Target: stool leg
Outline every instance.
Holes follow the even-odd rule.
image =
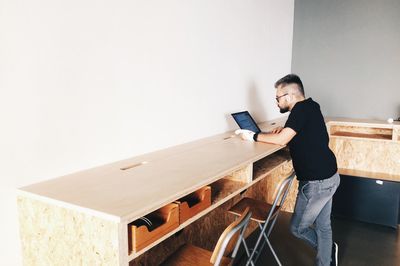
[[[244,247],[248,258],[250,258],[251,255],[248,247],[243,237],[242,242],[243,240],[243,245]],[[250,261],[251,265],[254,266],[255,266],[254,262],[252,261]]]
[[[242,242],[248,259],[251,255],[244,236],[247,225],[246,225],[245,229],[242,231],[239,237],[241,242]],[[237,245],[234,250],[232,254],[232,257],[236,257],[237,251],[238,253],[239,247],[241,245]],[[252,261],[250,261],[252,266],[255,266],[254,262]],[[249,261],[248,260],[246,265],[248,265]]]
[[[277,220],[278,216],[280,212],[278,212],[275,217],[274,217],[270,227],[268,231],[267,236],[269,237],[274,226]]]
[[[244,246],[248,259],[250,256],[250,254],[247,244],[244,239],[242,239],[243,245]]]
[[[257,247],[261,239],[260,237],[262,237],[261,234],[260,236],[257,240],[255,247],[254,247],[252,252],[247,261],[246,266],[250,265],[248,264],[254,265],[253,260],[253,258],[255,254]]]
[[[246,264],[246,266],[248,266],[251,261],[252,266],[253,264],[254,266],[253,260],[252,260],[255,255],[256,252],[261,241],[263,237],[264,232],[262,231],[265,231],[265,225],[264,225],[261,230],[261,232],[258,238],[257,239],[256,244],[255,244],[252,252]]]
[[[283,266],[282,265],[273,248],[270,242],[266,236],[264,235],[266,237],[266,241],[271,251],[272,252],[275,259],[279,266]]]
[[[265,234],[266,228],[264,229],[262,225],[262,223],[258,223],[260,229],[262,234],[264,235],[265,241],[263,241],[262,245],[259,251],[254,260],[254,263],[256,263],[265,245],[265,243],[267,243],[271,250],[274,256],[276,261],[277,261],[278,265],[282,265],[280,261],[270,243],[268,238],[271,233],[277,219],[277,214],[272,221],[271,225],[269,226],[267,234]],[[264,224],[265,228],[266,227],[268,226]]]
[[[264,248],[266,242],[264,240],[263,242],[260,249],[255,258],[254,261],[256,263],[258,259]],[[260,235],[262,232],[263,226],[262,228],[262,223],[258,223],[261,233],[260,231]]]

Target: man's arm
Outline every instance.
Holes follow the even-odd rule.
[[[292,129],[288,127],[282,129],[279,133],[259,133],[257,137],[257,141],[262,142],[272,143],[274,144],[285,145],[298,133]]]

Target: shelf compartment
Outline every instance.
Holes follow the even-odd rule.
[[[179,206],[179,219],[180,225],[195,215],[207,208],[211,205],[211,186],[206,186],[176,201]]]
[[[289,151],[285,149],[282,149],[269,156],[255,162],[254,161],[253,170],[253,180],[257,180],[263,178],[285,162],[289,162],[291,159]]]
[[[210,184],[212,193],[211,197],[212,201],[212,204],[215,204],[226,198],[230,195],[235,194],[239,191],[243,190],[244,188],[248,186],[246,183],[238,181],[233,180],[228,176],[227,176]]]
[[[329,131],[331,136],[345,137],[360,138],[369,139],[392,140],[393,130],[392,128],[385,128],[369,127],[355,126],[335,125],[331,125]]]
[[[129,250],[135,252],[139,251],[173,230],[179,226],[179,205],[175,203],[171,203],[145,216],[140,219],[136,220],[128,225],[129,241]]]
[[[268,175],[272,174],[276,175],[275,171],[281,171],[277,169],[282,166],[285,173],[291,169],[290,155],[287,150],[277,151],[267,157],[274,156],[275,159],[271,160],[259,160],[268,164],[262,169],[267,169],[267,172],[265,172],[256,179],[248,183],[249,177],[252,177],[253,173],[253,163],[240,168],[207,185],[211,187],[211,205],[179,225],[178,227],[164,235],[147,246],[137,252],[130,252],[128,256],[128,261],[131,261],[139,257],[174,234],[180,231],[199,219],[228,202],[242,193],[244,193]],[[285,165],[279,165],[279,163],[283,164]]]

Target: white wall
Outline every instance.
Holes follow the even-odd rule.
[[[40,0],[27,1],[17,0],[0,0],[0,119],[1,123],[0,152],[1,167],[0,192],[1,211],[0,242],[1,265],[21,265],[15,197],[15,188],[73,172],[219,133],[235,128],[229,113],[249,109],[259,122],[280,116],[275,105],[273,83],[282,76],[290,72],[294,1],[254,0],[212,0],[130,1],[80,0],[62,1]]]

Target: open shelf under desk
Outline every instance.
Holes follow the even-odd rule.
[[[362,125],[356,124],[351,125],[330,123],[328,126],[329,130],[330,137],[341,137],[358,139],[375,140],[383,140],[385,141],[396,140],[396,130],[392,126],[384,125],[377,126],[366,124]]]
[[[227,178],[223,178],[217,181],[210,184],[211,188],[211,200],[212,204],[211,207],[214,206],[221,201],[225,202],[228,197],[232,194],[237,192],[239,191],[243,191],[243,188],[248,187],[248,184],[243,182],[231,180]]]
[[[392,135],[382,134],[361,133],[352,132],[348,132],[342,131],[344,132],[336,132],[330,135],[333,137],[347,137],[357,139],[364,139],[383,140],[387,140],[391,141],[392,139]]]
[[[269,156],[257,161],[253,164],[253,180],[256,181],[260,180],[269,174],[283,163],[291,160],[291,158],[288,150],[284,149],[282,149]]]
[[[219,180],[210,184],[212,191],[212,205],[189,219],[183,223],[179,225],[179,227],[173,230],[167,234],[155,241],[151,244],[141,250],[137,252],[130,252],[128,259],[130,261],[138,257],[150,249],[189,225],[199,219],[213,210],[242,192],[255,183],[255,182],[250,183],[246,183],[238,181],[231,180],[227,178],[223,178]],[[217,192],[213,192],[214,189]]]
[[[211,198],[212,201],[211,206],[192,217],[183,223],[179,225],[179,227],[173,230],[138,252],[130,252],[128,258],[130,262],[152,248],[186,227],[197,220],[246,190],[267,176],[283,163],[290,160],[290,156],[287,150],[280,150],[254,163],[253,168],[253,175],[254,177],[252,181],[248,183],[235,180],[232,180],[230,176],[222,178],[210,184],[212,193]]]

